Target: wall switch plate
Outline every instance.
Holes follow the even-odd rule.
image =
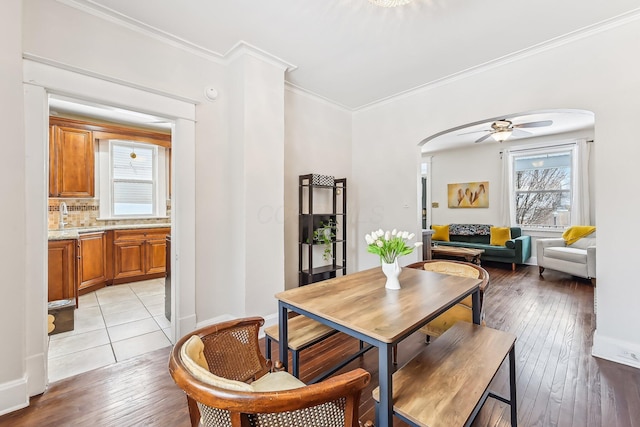
[[[438,208],[439,206],[439,202],[432,202],[432,208]]]

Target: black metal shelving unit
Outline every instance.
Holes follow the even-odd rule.
[[[299,269],[299,286],[302,286],[346,274],[347,262],[346,258],[347,244],[346,238],[347,234],[347,193],[346,178],[333,179],[333,183],[326,184],[328,177],[314,174],[299,175]],[[314,231],[331,221],[336,224],[335,237],[331,239],[332,257],[330,261],[322,259],[319,248],[325,244],[313,240]],[[313,201],[319,199],[324,202],[323,209],[318,213]]]

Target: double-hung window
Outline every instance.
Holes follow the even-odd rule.
[[[525,228],[538,228],[563,229],[572,224],[572,210],[574,202],[574,183],[575,145],[550,147],[511,153],[512,182],[513,188],[512,207],[515,214],[515,223]]]
[[[131,142],[115,140],[111,142],[112,206],[114,216],[125,216],[145,215],[149,216],[154,214],[155,206],[154,193],[156,170],[157,147],[149,145],[136,144]]]
[[[102,218],[118,218],[161,217],[166,215],[166,169],[165,148],[157,145],[124,140],[101,140],[100,145],[100,209]]]

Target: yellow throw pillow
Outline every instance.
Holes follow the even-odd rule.
[[[446,241],[446,242],[450,241],[449,236],[449,225],[444,225],[440,226],[436,225],[432,225],[432,229],[436,232],[432,235],[432,240],[442,241]]]
[[[507,240],[511,240],[510,227],[490,227],[490,245],[497,246],[505,246]]]

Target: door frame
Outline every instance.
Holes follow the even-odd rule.
[[[182,336],[195,328],[195,109],[196,101],[170,94],[162,93],[58,64],[45,63],[26,58],[23,62],[25,124],[26,180],[25,206],[26,210],[26,258],[28,262],[25,284],[29,298],[26,302],[26,355],[27,385],[29,397],[44,392],[48,384],[47,295],[47,268],[48,144],[48,94],[57,94],[160,116],[173,122],[172,137],[172,205],[171,216],[172,238],[171,257],[172,307],[171,334],[173,338]]]

